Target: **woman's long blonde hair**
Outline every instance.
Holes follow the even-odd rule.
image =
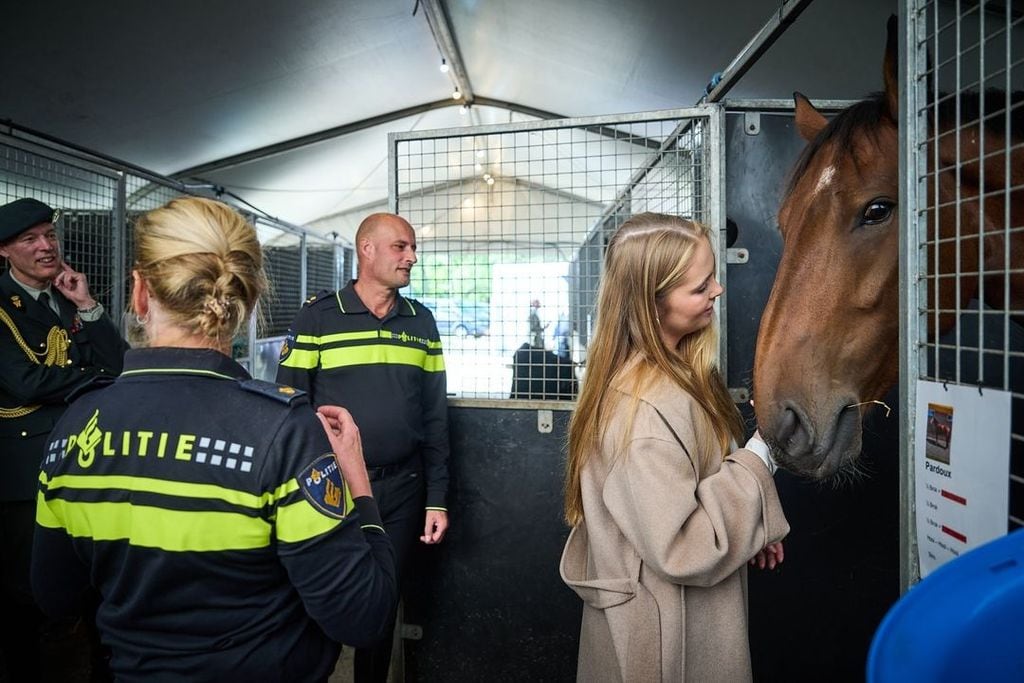
[[[611,239],[605,257],[605,267],[598,296],[595,334],[588,348],[586,376],[569,427],[565,504],[565,519],[572,526],[583,519],[580,476],[584,466],[599,448],[613,398],[610,388],[619,373],[627,367],[633,401],[637,402],[644,386],[664,374],[686,391],[702,409],[706,429],[695,425],[696,435],[714,434],[712,443],[696,443],[701,459],[727,455],[732,439],[741,440],[744,426],[717,368],[717,329],[714,323],[683,338],[675,351],[666,348],[659,334],[658,303],[683,281],[700,241],[712,239],[710,229],[699,223],[664,214],[641,213],[626,221]],[[701,470],[708,463],[700,461]]]

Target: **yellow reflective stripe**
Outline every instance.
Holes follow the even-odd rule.
[[[438,340],[428,340],[401,332],[392,332],[388,330],[371,330],[357,332],[337,333],[323,336],[301,335],[296,336],[296,343],[318,346],[326,345],[332,343],[376,339],[403,339],[403,335],[408,339],[415,339],[427,345],[428,349],[442,349],[442,342]]]
[[[47,486],[50,491],[60,488],[102,490],[114,489],[127,491],[163,494],[186,498],[193,498],[221,500],[238,506],[256,510],[263,508],[298,488],[298,483],[293,479],[279,487],[275,492],[257,495],[209,484],[182,482],[135,476],[117,475],[61,475],[50,480]]]
[[[437,355],[429,355],[423,348],[413,348],[387,344],[371,345],[330,349],[326,349],[321,352],[321,368],[327,369],[357,365],[386,364],[408,365],[422,368],[428,371],[437,371],[444,370],[443,356]]]
[[[125,540],[132,546],[154,548],[174,552],[199,552],[266,548],[270,544],[271,526],[266,520],[232,512],[184,511],[133,504],[129,502],[73,502],[55,498],[46,503],[55,517],[71,536],[103,541]]]
[[[41,491],[37,494],[36,517],[36,521],[39,525],[47,528],[56,529],[62,528],[61,522],[53,513],[47,505],[45,497]]]
[[[319,359],[319,352],[295,348],[293,347],[285,358],[280,363],[282,366],[303,369],[312,369],[317,367]]]
[[[318,536],[335,528],[342,520],[334,517],[330,517],[316,509],[309,501],[304,498],[294,503],[280,506],[277,511],[276,528],[278,539],[285,542],[300,542]],[[344,508],[346,516],[351,513],[354,503],[347,482],[344,485],[345,504]]]
[[[301,335],[296,335],[296,342],[313,345],[323,345],[328,343],[379,338],[377,330],[354,332],[338,333],[321,336]]]
[[[202,369],[178,368],[139,368],[141,369],[123,371],[120,376],[130,376],[142,374],[187,374],[207,376],[223,379],[233,380],[237,378],[227,375]]]

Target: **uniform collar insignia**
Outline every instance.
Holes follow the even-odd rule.
[[[19,295],[16,294],[11,296],[11,302],[16,308],[21,309],[23,305],[22,301]]]

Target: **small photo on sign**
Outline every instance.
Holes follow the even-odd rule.
[[[929,402],[926,436],[926,458],[950,465],[950,448],[953,418],[953,407]]]

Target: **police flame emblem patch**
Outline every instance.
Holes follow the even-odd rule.
[[[303,470],[296,479],[304,495],[310,504],[324,515],[338,519],[344,519],[352,508],[352,500],[333,454],[328,453],[321,456]]]
[[[284,360],[290,353],[294,345],[295,339],[294,335],[289,334],[282,343],[279,355],[279,360]]]

